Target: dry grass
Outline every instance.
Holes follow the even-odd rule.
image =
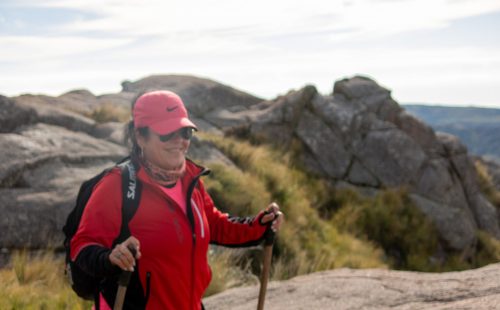
[[[40,254],[30,257],[24,250],[13,254],[11,262],[11,267],[5,268],[0,270],[0,309],[91,309],[91,304],[80,299],[71,289],[66,281],[64,274],[64,262],[62,258],[56,258],[50,251],[44,254]]]
[[[230,288],[247,285],[258,284],[258,278],[251,271],[251,261],[246,261],[243,257],[241,251],[233,249],[226,249],[218,247],[215,247],[210,250],[208,257],[210,266],[212,271],[212,280],[204,295],[206,297],[223,291]]]
[[[96,108],[90,113],[86,114],[86,116],[94,120],[98,123],[115,122],[121,122],[126,123],[130,118],[130,110],[126,107],[115,105],[110,103],[106,103]]]
[[[475,163],[476,173],[478,177],[479,185],[481,190],[485,195],[489,201],[493,203],[500,212],[500,191],[497,190],[494,185],[491,177],[486,166],[480,161],[476,159]]]
[[[242,216],[255,214],[266,207],[271,200],[279,203],[286,216],[286,222],[280,232],[274,252],[276,261],[272,278],[283,279],[311,272],[339,267],[353,267],[357,268],[386,267],[382,260],[383,252],[371,243],[356,238],[348,233],[341,233],[334,226],[320,218],[316,210],[328,195],[326,187],[320,180],[312,179],[293,167],[288,157],[263,146],[256,146],[229,138],[206,135],[201,136],[212,142],[239,167],[235,168],[219,165],[210,165],[214,172],[206,181],[207,187],[218,207],[232,214]]]

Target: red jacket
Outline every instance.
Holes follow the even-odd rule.
[[[209,243],[233,246],[257,244],[262,238],[267,226],[258,224],[262,213],[252,220],[241,220],[220,212],[215,206],[211,198],[205,190],[200,177],[209,172],[205,169],[187,160],[186,174],[182,179],[183,188],[187,201],[187,216],[181,209],[160,187],[149,178],[143,169],[139,169],[137,176],[142,184],[141,200],[137,211],[129,224],[130,233],[139,240],[142,256],[138,263],[136,270],[147,309],[200,309],[202,295],[211,281],[211,272],[207,259]],[[71,258],[75,260],[84,247],[92,245],[110,249],[120,231],[122,202],[120,169],[113,169],[96,186],[83,214],[79,228],[71,243]]]

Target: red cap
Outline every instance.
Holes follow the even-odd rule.
[[[181,98],[176,94],[170,91],[152,91],[142,95],[137,99],[133,109],[134,128],[148,127],[156,133],[160,135],[168,134],[176,131],[184,127],[191,127],[197,129],[193,122],[189,120],[187,111]]]

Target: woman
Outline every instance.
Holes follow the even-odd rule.
[[[71,258],[83,269],[92,274],[113,279],[120,270],[134,271],[125,300],[125,309],[202,309],[201,298],[211,279],[211,273],[207,260],[208,243],[232,246],[258,245],[269,227],[275,231],[280,227],[283,217],[277,204],[272,203],[254,218],[236,218],[222,213],[215,207],[211,198],[206,191],[200,177],[208,174],[208,170],[186,159],[185,155],[189,147],[193,131],[198,129],[188,117],[187,111],[180,97],[170,91],[154,91],[143,94],[135,101],[132,108],[133,121],[128,125],[132,144],[131,159],[139,168],[136,176],[143,186],[139,206],[129,225],[131,237],[113,247],[113,243],[120,231],[122,198],[121,193],[121,171],[117,168],[110,171],[96,186],[84,212],[78,231],[71,241]],[[111,281],[104,281],[96,304],[97,308],[108,309],[113,303],[117,285]],[[136,249],[135,258],[130,249]]]

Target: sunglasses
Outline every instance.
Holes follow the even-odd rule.
[[[159,137],[160,141],[165,142],[166,142],[172,139],[178,134],[180,135],[180,137],[186,140],[190,140],[192,138],[194,129],[190,127],[185,127],[172,133],[165,135],[159,135]]]

